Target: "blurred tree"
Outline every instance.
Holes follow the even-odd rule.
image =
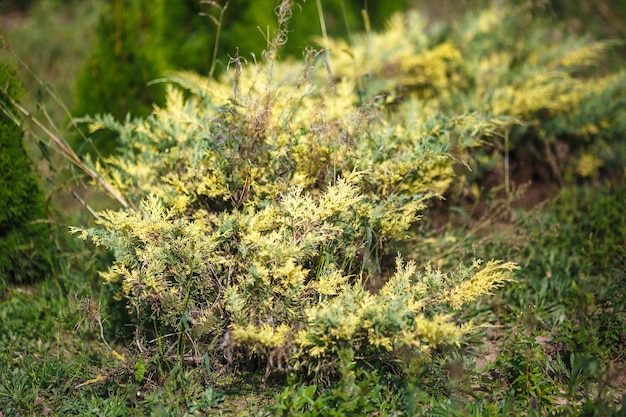
[[[22,142],[23,133],[20,120],[12,103],[20,98],[22,87],[16,76],[16,72],[6,63],[0,60],[0,255],[0,289],[9,283],[29,282],[42,277],[49,271],[49,228],[46,222],[37,222],[46,218],[45,198]]]
[[[93,53],[78,81],[78,114],[95,114],[105,111],[119,118],[125,117],[127,113],[144,117],[150,112],[152,103],[161,101],[162,92],[158,86],[146,88],[147,83],[161,75],[161,69],[153,51],[149,49],[151,33],[149,29],[152,24],[148,0],[108,0],[102,11],[97,31],[97,42],[93,49]]]
[[[97,39],[91,56],[77,80],[75,115],[109,113],[119,119],[123,119],[129,116],[145,116],[150,113],[153,103],[161,103],[163,99],[163,86],[159,84],[148,86],[148,83],[162,75],[162,67],[157,53],[152,48],[151,36],[152,16],[150,12],[151,2],[147,0],[107,0],[102,10],[97,32]],[[92,139],[100,153],[107,154],[116,148],[112,133],[99,130]]]

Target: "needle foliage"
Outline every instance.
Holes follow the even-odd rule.
[[[505,283],[517,265],[509,262],[481,261],[446,272],[428,268],[420,272],[412,262],[404,262],[396,250],[431,199],[441,197],[454,179],[454,155],[511,123],[508,119],[469,113],[459,115],[425,112],[419,96],[406,98],[389,109],[390,101],[382,96],[359,97],[359,76],[334,75],[327,52],[310,50],[304,62],[278,61],[277,52],[286,40],[292,3],[285,0],[277,10],[278,26],[262,62],[250,66],[238,58],[218,81],[183,72],[169,80],[166,105],[155,109],[151,116],[121,123],[108,116],[92,118],[90,130],[111,129],[119,134],[120,152],[98,166],[103,178],[131,200],[133,208],[100,213],[96,227],[72,230],[80,236],[108,249],[115,256],[112,266],[101,274],[103,280],[116,286],[137,326],[137,345],[147,351],[156,339],[163,359],[174,351],[180,360],[209,351],[213,366],[241,366],[252,358],[265,366],[266,371],[293,369],[320,375],[336,372],[338,354],[349,350],[364,363],[377,362],[393,367],[402,351],[426,356],[436,346],[458,344],[474,324],[455,322],[453,312],[477,297]],[[424,56],[423,66],[439,65],[440,53]],[[395,267],[381,261],[397,257]]]
[[[458,27],[430,27],[416,14],[394,16],[385,32],[352,37],[351,42],[323,39],[330,49],[308,51],[303,61],[279,60],[278,53],[287,40],[293,3],[285,0],[277,9],[277,28],[258,64],[234,56],[227,71],[215,80],[184,71],[168,79],[165,105],[156,107],[149,117],[120,122],[108,115],[90,118],[90,131],[113,130],[118,136],[119,152],[97,165],[103,181],[127,198],[129,209],[101,212],[94,227],[72,229],[78,235],[108,249],[115,257],[111,267],[99,274],[126,303],[137,328],[136,343],[141,352],[155,352],[162,360],[200,358],[208,351],[212,368],[242,367],[254,360],[267,371],[300,370],[319,377],[338,371],[341,356],[397,370],[404,354],[427,357],[435,347],[457,344],[478,324],[460,321],[455,313],[466,304],[506,283],[517,266],[513,262],[479,260],[444,271],[428,266],[421,270],[404,255],[414,258],[415,226],[429,203],[472,177],[455,173],[459,160],[474,168],[501,166],[517,149],[543,153],[539,159],[557,179],[594,177],[602,167],[618,163],[624,129],[624,72],[598,72],[596,66],[617,41],[592,41],[556,31],[526,8],[492,8],[466,18]],[[615,146],[612,154],[596,151],[605,146]]]

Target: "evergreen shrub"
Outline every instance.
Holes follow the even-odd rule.
[[[507,156],[512,162],[509,174],[516,169],[518,178],[552,180],[561,182],[595,177],[622,169],[626,153],[623,142],[626,131],[626,71],[613,69],[608,52],[624,44],[616,40],[594,40],[588,35],[577,34],[564,24],[545,16],[543,7],[525,1],[523,6],[497,6],[470,13],[450,25],[432,25],[418,13],[396,16],[389,22],[387,31],[368,35],[352,45],[343,40],[332,42],[334,76],[339,79],[346,76],[359,78],[360,91],[364,101],[383,95],[390,107],[406,100],[417,100],[422,112],[430,114],[463,114],[474,113],[497,118],[510,118],[512,124],[496,130],[488,141],[465,156],[465,160],[473,168],[465,185],[470,186],[485,176],[486,172],[503,166]]]
[[[29,282],[44,276],[49,269],[49,228],[46,223],[46,208],[45,197],[22,142],[23,133],[20,119],[12,104],[13,100],[19,100],[22,86],[16,77],[16,73],[6,62],[0,62],[0,107],[2,111],[0,115],[0,255],[0,288],[11,283]]]
[[[150,83],[172,71],[188,70],[207,75],[215,71],[219,73],[227,67],[229,58],[238,54],[251,61],[260,60],[268,42],[267,36],[276,30],[275,10],[280,0],[226,1],[179,0],[175,2],[164,0],[151,1],[107,0],[102,7],[93,52],[76,83],[77,104],[74,113],[78,115],[108,113],[122,120],[128,114],[135,116],[148,116],[152,103],[163,105],[164,95],[160,85]],[[291,41],[280,50],[285,55],[301,57],[307,47],[322,35],[316,1],[298,1],[292,11],[292,17],[295,22],[289,36]],[[321,4],[328,33],[346,36],[349,30],[362,27],[361,9],[365,6],[361,0],[324,0]],[[373,27],[379,27],[396,10],[407,6],[408,0],[398,0],[394,2],[376,3],[368,6]],[[106,156],[116,148],[113,136],[100,132],[91,138],[98,152]],[[215,64],[213,60],[216,36],[219,36]],[[75,147],[83,146],[76,137]],[[222,20],[219,30],[215,24]]]
[[[445,273],[430,266],[421,271],[398,252],[429,200],[440,198],[454,180],[454,155],[510,124],[508,118],[494,118],[472,113],[456,114],[427,112],[419,97],[407,97],[389,110],[389,101],[378,95],[359,101],[359,77],[347,75],[333,79],[320,52],[310,51],[302,64],[275,59],[287,36],[291,2],[284,0],[278,11],[278,28],[262,62],[249,66],[236,59],[218,81],[183,72],[171,79],[165,104],[146,118],[118,123],[112,116],[93,116],[90,130],[111,129],[119,135],[120,151],[99,166],[104,179],[126,196],[132,208],[100,213],[96,227],[72,229],[74,233],[110,250],[115,259],[109,269],[100,273],[104,281],[117,287],[137,327],[137,346],[163,360],[208,354],[212,370],[228,364],[238,367],[253,359],[266,366],[266,371],[294,369],[321,375],[336,371],[338,354],[353,356],[358,363],[374,363],[397,371],[401,354],[427,355],[437,346],[458,344],[474,324],[456,322],[453,312],[508,280],[515,263],[478,260]],[[440,54],[425,57],[440,67]]]

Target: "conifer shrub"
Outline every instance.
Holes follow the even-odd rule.
[[[563,182],[567,180],[596,177],[621,168],[626,155],[622,140],[626,132],[626,107],[623,99],[626,87],[626,72],[612,70],[613,66],[608,59],[608,52],[624,44],[615,40],[595,40],[589,36],[574,33],[563,24],[542,16],[540,6],[493,7],[471,13],[453,24],[427,26],[427,20],[417,13],[394,16],[385,32],[369,35],[351,45],[340,39],[332,44],[334,75],[337,79],[347,76],[359,78],[360,93],[365,101],[377,96],[385,96],[389,107],[408,99],[418,102],[423,112],[451,114],[475,113],[491,117],[508,118],[513,122],[494,131],[490,140],[466,155],[466,161],[474,169],[468,177],[470,184],[484,176],[486,171],[502,166],[506,154],[512,162],[511,169],[534,171],[527,176]]]
[[[294,369],[320,376],[336,371],[339,355],[354,356],[359,364],[373,363],[397,371],[401,353],[425,356],[438,346],[458,344],[474,324],[457,322],[453,313],[472,300],[507,282],[515,263],[479,260],[446,272],[430,267],[420,270],[397,252],[407,244],[408,231],[430,200],[441,197],[454,179],[454,154],[478,143],[511,121],[468,113],[459,115],[425,112],[419,99],[405,98],[389,111],[384,97],[375,96],[359,101],[359,77],[333,78],[319,51],[310,51],[303,63],[276,60],[279,48],[286,40],[291,1],[284,0],[278,10],[278,28],[262,62],[250,66],[236,59],[218,81],[183,72],[171,79],[165,104],[146,118],[121,123],[110,116],[93,116],[90,130],[111,129],[119,134],[120,151],[98,167],[104,180],[125,195],[132,208],[101,212],[95,227],[71,229],[74,233],[110,250],[115,260],[101,275],[104,281],[117,287],[137,327],[137,346],[163,360],[209,354],[212,370],[227,365],[238,367],[252,359],[264,365],[267,371]]]
[[[73,112],[78,115],[108,113],[121,120],[127,116],[148,116],[153,102],[162,106],[164,95],[160,84],[150,83],[172,71],[188,70],[207,75],[223,71],[228,64],[229,57],[239,54],[249,60],[260,59],[269,41],[268,36],[276,30],[275,12],[280,0],[222,1],[182,0],[174,2],[165,0],[149,1],[107,0],[102,7],[93,52],[76,83],[76,106]],[[292,11],[292,17],[295,23],[290,33],[290,42],[280,50],[283,55],[301,57],[306,48],[321,35],[316,1],[298,1]],[[362,1],[325,0],[322,7],[323,21],[328,26],[327,31],[337,36],[346,36],[348,31],[363,28],[361,10],[364,6]],[[407,6],[407,0],[398,0],[392,3],[374,4],[368,7],[373,27],[379,27],[394,11]],[[91,138],[98,152],[107,156],[117,145],[114,138],[101,131]],[[76,137],[73,144],[75,148],[85,147],[80,138]],[[87,151],[95,153],[90,146]]]
[[[0,62],[0,107],[2,111],[0,115],[0,254],[0,289],[11,283],[29,282],[43,277],[49,269],[49,229],[45,223],[46,215],[45,197],[22,142],[23,133],[20,119],[12,103],[20,98],[22,86],[16,77],[16,73],[6,62]]]

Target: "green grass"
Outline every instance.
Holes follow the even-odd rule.
[[[205,383],[206,377],[199,369],[184,372],[174,368],[166,375],[145,374],[139,377],[137,371],[140,367],[124,345],[124,330],[119,328],[119,323],[123,321],[115,307],[109,303],[110,294],[101,294],[95,299],[97,292],[81,272],[66,273],[61,279],[65,290],[51,280],[27,287],[15,287],[3,295],[0,304],[0,411],[3,416],[27,416],[58,415],[69,416],[178,415],[193,411],[204,412],[211,410],[226,414],[237,414],[254,405],[254,401],[263,404],[266,394],[259,390],[260,379],[237,376],[220,378],[221,386]],[[98,317],[103,326],[102,340]]]
[[[482,369],[472,369],[473,377],[484,392],[480,397],[490,403],[513,404],[519,412],[536,410],[541,415],[553,413],[564,415],[583,413],[587,415],[616,415],[626,391],[623,347],[626,343],[626,273],[625,256],[626,222],[623,215],[626,187],[614,184],[571,186],[562,190],[548,204],[537,209],[516,210],[514,217],[520,220],[511,225],[509,212],[502,218],[493,217],[494,225],[489,232],[472,234],[471,227],[457,234],[458,239],[472,236],[446,260],[450,263],[468,256],[501,257],[518,260],[521,266],[516,281],[492,297],[483,300],[465,313],[472,317],[488,317],[497,327],[486,330],[483,336],[484,348],[475,353]],[[480,357],[490,353],[490,361]]]
[[[75,321],[69,297],[61,294],[58,288],[48,281],[34,287],[14,288],[0,306],[0,410],[6,415],[42,415],[43,410],[48,407],[55,411],[63,408],[64,400],[75,391],[74,386],[93,377],[98,368],[109,365],[111,361],[101,345],[94,340],[94,336],[82,329],[74,330]]]

